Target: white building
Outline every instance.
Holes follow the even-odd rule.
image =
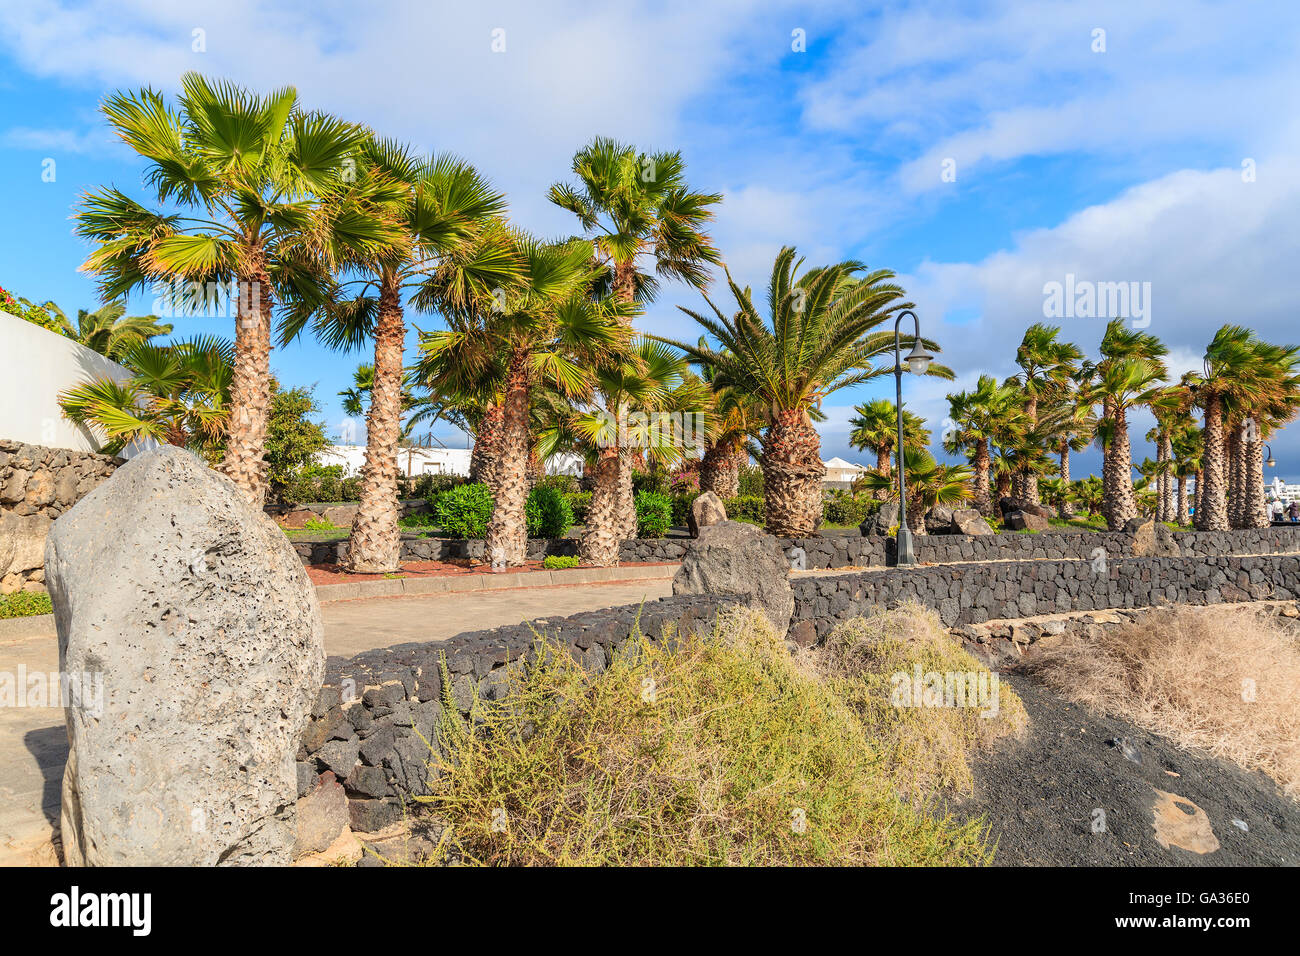
[[[823,477],[823,483],[839,482],[851,483],[871,469],[859,464],[855,464],[838,457],[822,462],[827,471]]]
[[[96,435],[87,427],[75,424],[64,416],[58,402],[59,394],[90,379],[107,377],[121,383],[132,377],[124,367],[66,337],[6,312],[0,312],[0,354],[6,357],[4,372],[0,377],[0,437],[30,444],[88,452],[99,452],[100,445]],[[155,443],[149,442],[138,448],[134,442],[120,454],[129,458]]]

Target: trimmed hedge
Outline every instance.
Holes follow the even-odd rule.
[[[667,496],[656,492],[642,491],[636,493],[634,501],[637,515],[638,536],[644,538],[663,538],[673,523],[673,501]]]
[[[494,507],[493,498],[486,485],[481,483],[474,483],[457,486],[440,494],[436,500],[435,512],[438,526],[447,536],[461,538],[483,538]]]
[[[574,523],[573,511],[565,495],[554,487],[539,484],[533,488],[528,497],[525,510],[528,536],[536,538],[563,538]]]

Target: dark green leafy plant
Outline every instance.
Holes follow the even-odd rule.
[[[475,483],[462,485],[444,492],[438,498],[436,512],[438,526],[449,538],[483,538],[494,506],[493,497],[485,484]]]
[[[552,555],[544,558],[542,566],[546,569],[564,569],[579,567],[580,559],[576,556],[566,556]]]
[[[528,536],[538,538],[563,538],[574,522],[573,511],[565,496],[555,488],[540,485],[533,488],[526,501],[525,512]]]
[[[654,492],[642,491],[635,494],[635,504],[637,516],[638,536],[646,538],[663,538],[672,524],[673,502],[668,496]]]

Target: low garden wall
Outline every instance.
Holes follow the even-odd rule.
[[[123,460],[118,458],[86,452],[28,444],[9,440],[0,440],[0,594],[24,590],[44,590],[44,560],[45,540],[52,522],[113,473]]]
[[[445,657],[451,681],[450,696],[463,717],[468,715],[475,693],[492,700],[504,683],[507,665],[530,657],[537,637],[532,627],[522,624],[457,635],[449,640],[407,644],[369,651],[348,659],[329,658],[325,679],[297,756],[299,797],[311,794],[324,772],[331,772],[347,793],[349,823],[354,831],[375,832],[401,818],[403,798],[427,793],[429,742],[435,742],[444,703],[441,661]],[[675,596],[635,605],[549,619],[538,627],[566,646],[585,667],[599,673],[609,664],[611,652],[638,626],[644,636],[658,641],[671,626],[680,633],[711,625],[718,611],[733,601],[725,596]]]
[[[1291,555],[1244,556],[1223,555],[1168,558],[1107,558],[1104,563],[1092,560],[1011,561],[944,565],[791,578],[797,603],[789,637],[806,645],[825,638],[837,623],[861,614],[870,605],[891,606],[911,598],[937,610],[945,626],[1068,611],[1148,607],[1167,602],[1199,605],[1256,600],[1289,600],[1300,597],[1300,557]]]
[[[1099,546],[1111,557],[1133,556],[1134,534],[1125,532],[1008,533],[975,536],[955,535],[924,535],[913,538],[917,559],[924,563],[939,564],[982,561],[1059,559],[1090,560]],[[810,538],[780,539],[784,551],[796,546],[804,549],[807,570],[851,567],[884,567],[894,564],[894,539],[873,535],[839,534]],[[1300,526],[1211,532],[1176,532],[1172,535],[1184,556],[1233,554],[1237,555],[1300,552]],[[412,538],[402,541],[402,560],[447,560],[455,558],[484,559],[484,542],[480,539]],[[622,544],[619,559],[624,562],[679,562],[689,541],[681,538],[632,539]],[[346,551],[347,542],[298,542],[294,546],[306,564],[332,564]],[[577,555],[577,539],[529,539],[528,558],[535,561],[549,555]]]

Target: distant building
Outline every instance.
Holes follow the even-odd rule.
[[[864,465],[851,463],[839,457],[833,457],[832,459],[822,462],[827,471],[823,477],[823,486],[831,488],[848,489],[853,482],[870,470]]]

